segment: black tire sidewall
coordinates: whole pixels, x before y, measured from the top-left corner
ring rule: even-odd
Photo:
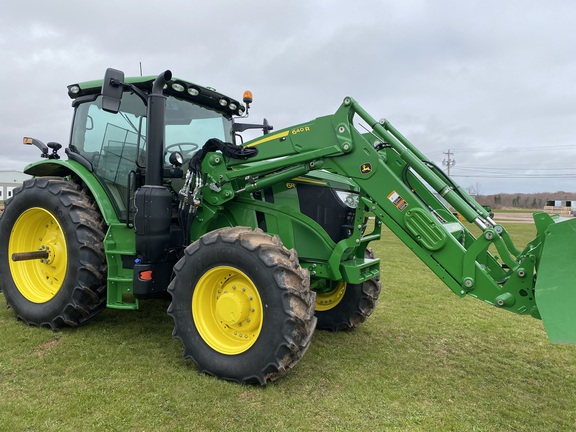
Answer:
[[[349,327],[348,322],[353,315],[360,312],[359,306],[365,295],[362,289],[362,284],[347,284],[344,295],[336,306],[327,310],[314,312],[317,318],[317,328],[320,329],[337,330],[344,329]]]
[[[335,331],[346,330],[350,330],[357,327],[367,319],[372,313],[377,304],[381,289],[380,277],[379,276],[359,284],[347,284],[345,293],[339,303],[332,308],[324,311],[315,311],[315,315],[317,319],[317,328],[323,330]],[[364,253],[365,258],[374,258],[375,254],[371,248],[367,248]]]
[[[184,328],[181,325],[179,334],[185,347],[194,346],[191,356],[203,371],[226,379],[250,381],[249,377],[255,377],[255,380],[261,381],[261,376],[277,370],[277,359],[289,353],[284,335],[292,331],[292,321],[288,311],[290,307],[288,298],[278,286],[273,273],[275,268],[266,266],[258,256],[258,251],[248,251],[236,243],[216,243],[207,247],[200,247],[190,253],[188,257],[191,261],[191,265],[184,265],[177,276],[178,284],[172,292],[175,318],[182,322],[189,320],[191,325]],[[228,355],[217,352],[204,341],[194,323],[191,306],[195,288],[202,275],[215,266],[228,266],[236,268],[246,274],[257,288],[262,303],[263,319],[261,330],[257,340],[248,350],[236,355]],[[227,376],[233,369],[236,376]],[[284,348],[285,354],[280,353]]]
[[[39,325],[48,324],[61,314],[69,303],[76,285],[76,276],[78,272],[81,252],[76,236],[77,225],[71,219],[67,207],[60,201],[60,194],[54,193],[48,188],[29,187],[25,184],[21,191],[13,196],[11,202],[7,205],[0,221],[0,236],[4,241],[0,242],[0,274],[4,275],[1,279],[0,284],[7,300],[17,316],[22,317],[29,323]],[[32,208],[40,208],[49,212],[59,223],[66,243],[67,251],[67,265],[65,278],[57,294],[51,299],[44,303],[35,303],[25,298],[17,287],[12,278],[9,263],[8,245],[12,230],[17,220],[23,213]]]

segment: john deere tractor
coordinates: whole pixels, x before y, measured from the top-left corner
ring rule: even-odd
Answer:
[[[125,78],[122,72],[109,68],[103,80],[70,85],[67,90],[75,110],[70,140],[61,158],[62,144],[25,138],[23,143],[37,146],[42,158],[24,169],[31,176],[9,199],[0,220],[0,287],[17,318],[31,325],[56,329],[84,324],[105,308],[137,309],[142,300],[164,296],[172,298],[168,311],[175,324],[173,336],[183,343],[185,357],[193,359],[201,372],[241,383],[264,383],[277,379],[296,365],[308,348],[315,328],[337,331],[356,328],[374,311],[380,292],[380,261],[367,246],[380,238],[383,223],[397,236],[458,296],[470,295],[498,308],[542,319],[553,342],[575,342],[573,265],[576,254],[576,220],[557,220],[541,212],[534,215],[538,236],[522,250],[515,248],[506,230],[387,121],[376,121],[353,99],[347,96],[334,114],[274,132],[266,120],[261,124],[242,123],[252,100],[247,93],[242,103],[208,88],[174,77],[169,70],[156,77]],[[245,142],[240,134],[247,129],[262,129],[262,136]],[[481,230],[476,238],[448,207]]]

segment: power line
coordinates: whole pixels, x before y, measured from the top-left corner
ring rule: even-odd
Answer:
[[[522,178],[532,178],[551,179],[572,178],[576,178],[576,174],[545,175],[537,174],[517,174],[507,175],[503,173],[491,173],[487,172],[483,174],[489,175],[490,178],[501,178],[505,179]],[[479,178],[484,177],[480,171],[477,175],[472,175],[452,174],[451,177],[457,178]]]
[[[468,171],[491,172],[521,172],[544,171],[551,171],[555,172],[562,171],[574,171],[576,168],[575,166],[560,168],[562,167],[546,168],[528,168],[506,167],[484,167],[480,166],[476,167],[465,167],[459,166],[458,170]],[[561,174],[566,174],[565,172]]]
[[[472,153],[480,153],[497,151],[500,152],[523,152],[521,153],[530,152],[551,151],[562,150],[571,150],[576,151],[576,145],[569,145],[567,146],[548,146],[526,147],[481,147],[481,149],[458,149],[459,152]]]
[[[449,149],[447,150],[449,151],[443,153],[443,154],[447,155],[447,159],[444,159],[442,162],[443,166],[446,166],[447,168],[447,175],[450,176],[450,168],[455,165],[456,160],[452,159],[451,160],[451,156],[455,154]]]

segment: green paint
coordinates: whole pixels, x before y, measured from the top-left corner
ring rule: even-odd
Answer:
[[[555,223],[549,216],[534,215],[539,235],[520,252],[504,228],[493,224],[487,211],[444,174],[387,121],[377,122],[354,99],[346,98],[336,113],[272,133],[247,142],[243,146],[259,149],[258,155],[249,159],[230,159],[219,153],[208,153],[202,164],[203,183],[196,195],[200,200],[196,216],[190,228],[191,241],[216,228],[231,226],[261,227],[271,234],[278,235],[286,246],[297,251],[302,266],[310,271],[312,286],[320,291],[340,281],[356,284],[379,275],[379,259],[365,259],[365,251],[370,242],[380,238],[380,224],[384,224],[458,296],[470,295],[484,302],[515,313],[542,316],[551,339],[557,342],[576,342],[576,321],[572,318],[576,299],[576,290],[571,289],[576,273],[572,270],[576,251],[576,220]],[[91,192],[108,225],[105,246],[108,269],[108,307],[133,310],[139,302],[132,298],[132,264],[136,256],[134,233],[125,211],[120,215],[119,204],[127,197],[115,195],[100,175],[73,161],[49,160],[30,165],[25,172],[34,175],[73,176],[83,182]],[[360,204],[346,224],[346,235],[334,240],[321,223],[301,211],[305,199],[314,200],[328,189],[356,195]],[[439,194],[469,222],[475,222],[483,231],[477,238],[444,206]],[[101,80],[81,83],[79,96],[100,93]],[[145,92],[149,90],[153,76],[126,79]],[[178,207],[176,182],[166,178],[166,187],[174,189],[174,215]],[[376,217],[375,229],[370,233],[364,232],[367,217]],[[212,89],[196,86],[204,91],[204,97],[222,97]],[[308,197],[298,193],[308,186],[318,194]],[[370,129],[369,133],[355,129],[358,119]],[[191,104],[200,101],[186,92],[181,97]],[[197,85],[181,80],[174,80],[187,89]],[[493,256],[488,250],[493,245],[500,257]],[[231,113],[222,109],[222,116],[229,120]],[[216,102],[210,109],[219,110]]]

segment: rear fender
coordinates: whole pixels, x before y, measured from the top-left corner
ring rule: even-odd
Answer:
[[[94,175],[83,165],[73,160],[68,160],[50,159],[52,160],[41,161],[28,165],[24,171],[26,174],[38,177],[52,176],[65,177],[75,175],[80,178],[89,190],[94,198],[107,225],[111,225],[119,222],[113,207],[112,207],[110,199],[101,185]]]

